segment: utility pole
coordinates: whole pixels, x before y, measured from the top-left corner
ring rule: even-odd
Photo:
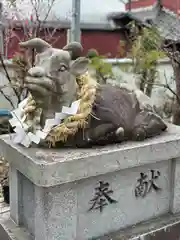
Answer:
[[[72,14],[71,31],[71,35],[70,39],[71,41],[75,41],[80,43],[81,41],[81,37],[80,20],[80,15],[81,1],[79,0],[72,0]]]
[[[2,19],[3,15],[2,17],[3,7],[3,5],[1,1],[0,2],[0,53],[4,58],[4,40],[3,33],[4,27]]]
[[[129,0],[129,12],[131,12],[131,0]]]

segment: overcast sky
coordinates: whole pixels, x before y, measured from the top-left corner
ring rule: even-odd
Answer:
[[[124,4],[119,0],[81,0],[81,12],[82,20],[86,15],[86,19],[88,17],[99,18],[103,18],[105,14],[113,12],[123,12],[125,8],[124,9]],[[72,4],[72,0],[55,0],[51,13],[49,17],[49,20],[62,19],[66,19],[70,20],[71,18]],[[29,18],[31,12],[32,14],[33,11],[33,7],[31,2],[36,2],[37,4],[38,0],[16,0],[17,10],[18,8],[18,14],[20,18]],[[41,7],[39,7],[39,11],[41,15],[42,20],[45,15],[46,15],[48,7],[48,3],[52,3],[50,2],[54,0],[41,0],[38,2],[41,2]],[[3,1],[6,7],[7,5],[8,0],[3,0]],[[127,0],[123,0],[121,1],[125,1]],[[8,11],[9,15],[10,11]]]

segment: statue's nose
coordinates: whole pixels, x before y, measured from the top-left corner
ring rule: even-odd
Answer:
[[[42,67],[36,66],[37,67],[30,68],[28,72],[28,75],[32,77],[41,77],[45,76],[45,71]]]

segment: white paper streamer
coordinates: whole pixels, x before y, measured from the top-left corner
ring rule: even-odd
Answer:
[[[27,98],[18,104],[18,108],[12,111],[11,113],[13,117],[9,121],[12,127],[15,127],[14,132],[15,130],[15,135],[13,139],[14,143],[21,144],[26,147],[29,147],[33,141],[36,145],[37,143],[38,145],[41,140],[41,139],[45,139],[53,127],[57,126],[58,125],[67,117],[72,116],[76,114],[78,110],[80,102],[80,100],[72,102],[71,107],[62,106],[62,112],[56,113],[55,114],[55,118],[53,119],[48,119],[46,120],[44,128],[42,130],[38,130],[34,133],[28,131],[28,125],[24,123],[25,119],[25,117],[22,118],[23,113],[23,109],[26,105],[28,100],[28,98]]]

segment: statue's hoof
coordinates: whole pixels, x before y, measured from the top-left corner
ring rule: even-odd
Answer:
[[[132,140],[137,141],[142,141],[146,139],[146,133],[144,129],[145,128],[139,127],[137,128],[135,128],[132,133]]]
[[[124,128],[120,127],[116,130],[116,133],[115,131],[116,136],[124,136]]]

